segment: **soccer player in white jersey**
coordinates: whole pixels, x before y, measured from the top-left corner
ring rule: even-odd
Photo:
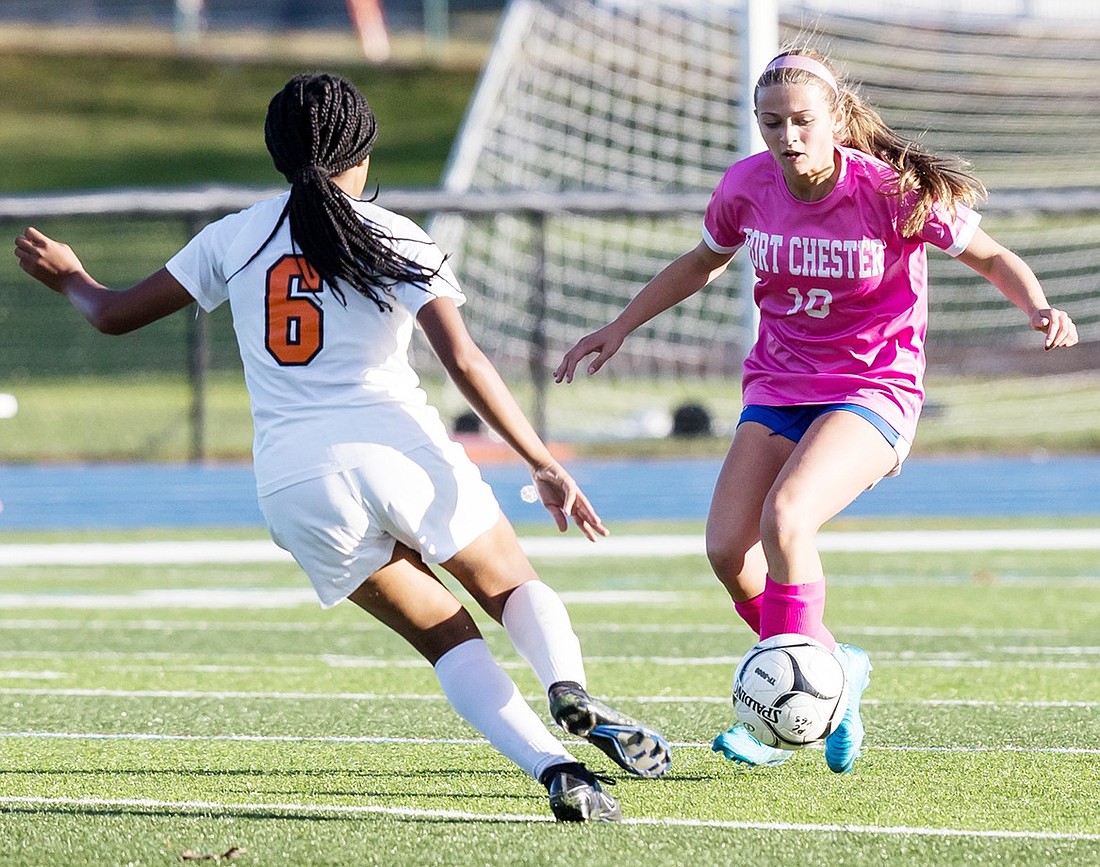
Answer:
[[[588,695],[580,646],[561,600],[534,572],[489,487],[427,401],[408,357],[413,328],[420,327],[459,389],[475,409],[530,466],[536,492],[562,532],[571,518],[590,541],[608,532],[587,499],[533,430],[499,375],[465,330],[458,308],[465,300],[445,256],[414,223],[361,198],[376,132],[375,116],[356,86],[338,75],[297,75],[270,101],[264,137],[275,166],[292,185],[289,191],[208,225],[160,270],[127,290],[113,292],[92,279],[70,248],[28,227],[15,243],[22,269],[68,299],[100,332],[123,334],[197,303],[207,311],[229,301],[251,403],[255,431],[254,466],[260,504],[273,538],[301,564],[324,607],[348,598],[401,635],[431,663],[453,708],[506,756],[547,787],[552,811],[560,821],[617,821],[621,810],[592,773],[546,727],[491,655],[470,614],[432,573],[433,564],[446,569],[503,628],[547,690],[550,714],[567,732],[591,741],[625,770],[644,777],[661,776],[671,764],[668,744],[659,734]]]
[[[776,56],[758,79],[754,96],[757,121],[768,150],[733,164],[716,187],[705,215],[701,242],[653,278],[610,324],[581,339],[565,356],[554,377],[571,382],[578,364],[594,353],[586,372],[598,372],[635,328],[711,283],[742,247],[757,275],[754,298],[760,312],[760,331],[743,367],[743,414],[716,484],[706,528],[707,555],[737,612],[761,639],[785,632],[806,634],[833,648],[847,670],[851,699],[843,721],[825,742],[825,759],[832,772],[849,773],[859,755],[865,731],[858,707],[872,667],[864,650],[837,642],[823,624],[825,577],[814,539],[821,526],[882,477],[897,474],[913,439],[922,402],[927,318],[926,244],[932,244],[976,270],[1023,312],[1031,328],[1043,333],[1046,350],[1076,344],[1076,328],[1067,313],[1051,307],[1030,267],[982,230],[973,205],[984,195],[983,186],[955,161],[936,156],[897,135],[850,87],[844,86],[824,56],[803,48]],[[739,724],[715,739],[714,750],[745,766],[778,764],[791,753],[761,745]]]

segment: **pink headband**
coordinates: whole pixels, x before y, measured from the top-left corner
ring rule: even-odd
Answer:
[[[808,72],[824,80],[831,88],[835,95],[839,96],[839,87],[834,76],[824,64],[810,57],[796,54],[787,54],[775,58],[766,68],[763,74],[776,70],[787,68],[798,69]]]

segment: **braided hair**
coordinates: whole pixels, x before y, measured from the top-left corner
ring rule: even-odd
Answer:
[[[902,231],[908,238],[919,231],[937,205],[953,208],[956,202],[971,206],[986,196],[984,184],[970,173],[968,163],[956,157],[935,155],[916,142],[905,138],[888,126],[878,113],[851,87],[846,84],[823,55],[811,48],[793,48],[778,55],[801,55],[822,63],[836,78],[838,94],[821,78],[806,70],[788,67],[767,70],[758,80],[755,91],[776,84],[813,84],[825,93],[831,108],[841,110],[843,122],[839,143],[878,158],[892,165],[898,172],[897,182],[886,192],[904,200],[914,194]]]
[[[369,156],[377,136],[376,116],[356,86],[343,77],[325,73],[296,75],[270,100],[265,123],[265,143],[276,168],[291,184],[290,198],[273,231],[260,249],[264,249],[288,217],[292,241],[342,304],[347,303],[337,281],[342,280],[375,303],[383,311],[393,310],[386,297],[397,283],[408,282],[425,287],[436,272],[395,251],[390,234],[360,216],[331,178],[360,164]]]

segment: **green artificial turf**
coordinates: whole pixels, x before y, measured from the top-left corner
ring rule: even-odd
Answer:
[[[1003,864],[1089,863],[1100,844],[1100,808],[1089,794],[1100,785],[1100,686],[1095,677],[1100,629],[1100,550],[1041,552],[824,554],[830,580],[827,620],[837,638],[864,646],[875,665],[863,709],[868,741],[852,775],[829,773],[819,749],[806,749],[782,767],[744,774],[709,750],[710,739],[732,722],[728,693],[733,666],[751,641],[700,557],[541,559],[535,564],[566,601],[586,655],[589,689],[662,730],[674,745],[674,768],[656,782],[628,777],[587,744],[569,740],[578,756],[613,777],[626,822],[620,826],[566,827],[551,824],[543,791],[491,748],[448,708],[432,672],[401,640],[348,604],[322,612],[291,563],[0,567],[0,848],[8,865],[178,864],[186,855],[227,855],[239,864],[553,864],[568,859],[594,865],[651,864]],[[490,646],[536,709],[546,717],[539,685],[497,625],[475,612]],[[111,534],[116,543],[150,536]]]

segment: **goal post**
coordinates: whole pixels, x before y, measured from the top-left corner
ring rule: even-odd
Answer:
[[[740,157],[746,157],[766,149],[756,121],[754,101],[755,81],[768,62],[779,52],[779,21],[778,0],[745,0],[742,10],[742,90],[739,109],[739,121],[742,131]],[[739,289],[744,300],[743,327],[748,335],[756,335],[759,327],[759,312],[752,300],[756,277],[750,269],[742,269]]]

